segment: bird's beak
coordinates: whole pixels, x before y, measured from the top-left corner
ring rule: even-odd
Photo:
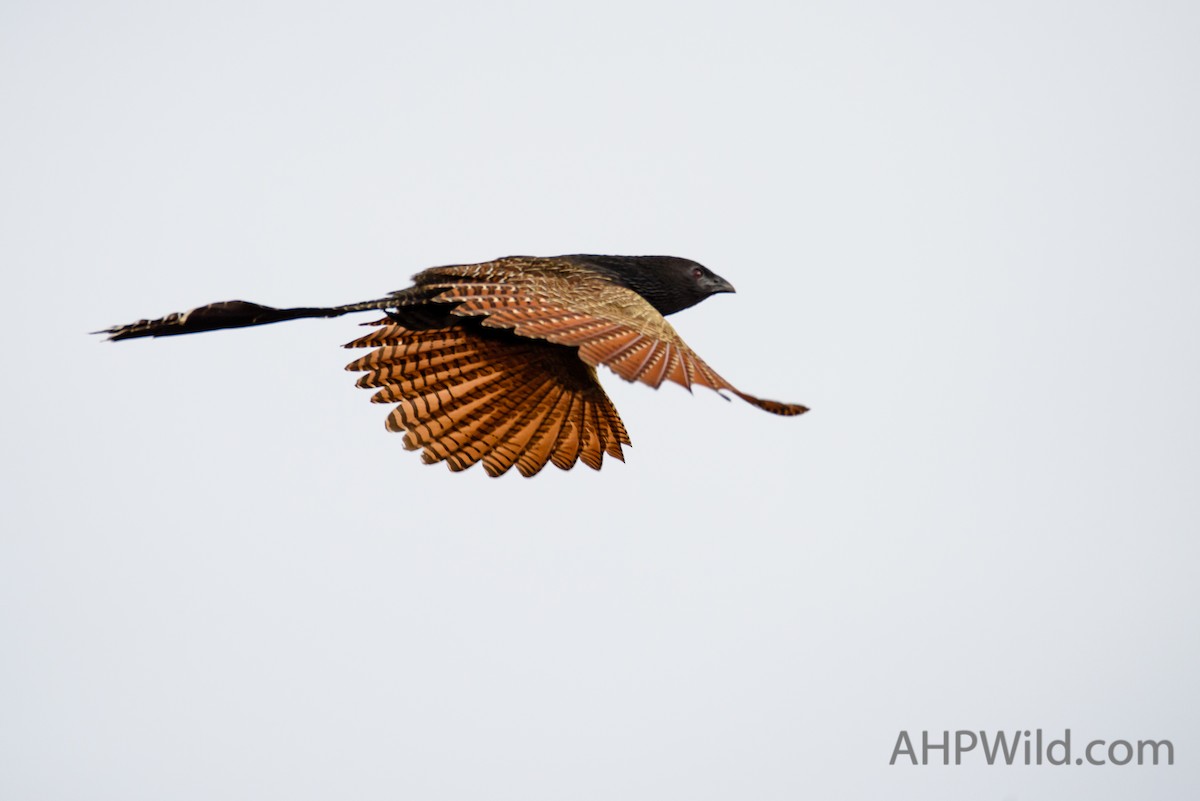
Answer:
[[[705,286],[711,294],[724,293],[732,293],[736,292],[735,288],[727,281],[719,276],[713,275],[705,281]]]

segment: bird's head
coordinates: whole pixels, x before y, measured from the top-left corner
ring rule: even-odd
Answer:
[[[670,256],[608,256],[587,255],[570,257],[585,262],[592,268],[610,275],[620,283],[642,296],[663,315],[668,315],[690,307],[715,294],[736,291],[730,283],[699,263],[688,259]]]
[[[677,259],[671,258],[672,262],[681,262],[678,268],[684,271],[686,280],[693,286],[693,294],[697,295],[697,302],[711,295],[721,293],[735,293],[735,289],[728,281],[697,262],[684,259]]]

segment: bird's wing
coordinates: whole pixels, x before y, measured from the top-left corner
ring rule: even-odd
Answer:
[[[808,411],[805,406],[762,399],[741,391],[717,374],[686,344],[667,320],[642,296],[585,267],[562,260],[512,257],[482,264],[433,268],[415,276],[419,287],[433,302],[454,303],[453,314],[485,317],[482,325],[510,329],[520,336],[578,348],[579,357],[590,366],[606,366],[627,381],[640,381],[656,389],[667,379],[690,389],[695,384],[719,391],[726,390],[761,409],[788,417]]]
[[[345,347],[375,347],[374,351],[346,366],[348,370],[365,371],[357,385],[377,389],[373,402],[398,404],[386,420],[389,430],[405,432],[404,446],[411,450],[422,449],[425,463],[446,462],[453,471],[463,470],[481,460],[490,476],[498,476],[514,466],[525,476],[535,475],[550,461],[564,471],[579,461],[599,470],[605,453],[623,461],[622,445],[631,441],[612,403],[598,383],[594,369],[581,362],[571,349],[532,339],[522,339],[463,325],[415,330],[383,320],[377,330]]]

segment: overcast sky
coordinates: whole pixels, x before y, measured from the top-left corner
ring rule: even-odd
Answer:
[[[554,799],[1184,799],[1200,784],[1200,499],[1200,9],[1189,2],[510,3],[5,2],[0,8],[0,255],[4,271],[4,445],[0,548],[0,797],[7,799]],[[673,254],[699,260],[739,288],[672,318],[682,335],[715,368],[746,391],[813,407],[794,420],[668,385],[658,392],[601,375],[634,440],[626,463],[498,479],[421,465],[343,368],[358,319],[319,320],[165,340],[107,344],[87,331],[224,299],[316,306],[379,297],[429,265],[576,252]],[[960,767],[888,765],[900,732],[1037,730],[1054,739],[1071,729],[1075,759],[1089,740],[1171,739],[1175,766],[987,766],[978,749]]]

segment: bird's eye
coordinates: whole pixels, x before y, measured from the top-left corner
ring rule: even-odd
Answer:
[[[704,274],[703,268],[697,267],[692,269],[692,275],[694,279],[700,279]]]

